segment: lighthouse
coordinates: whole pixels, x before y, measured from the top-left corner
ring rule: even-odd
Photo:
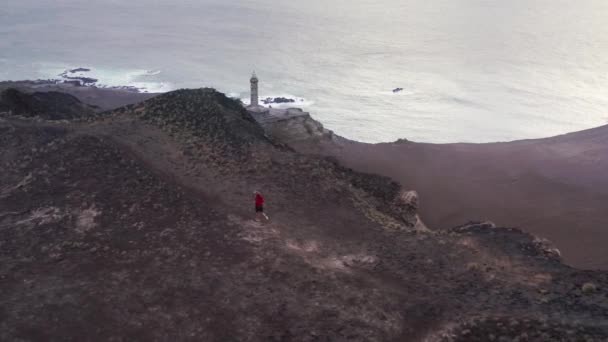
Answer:
[[[258,79],[254,71],[250,80],[251,90],[251,97],[250,106],[254,107],[259,105],[258,100]]]

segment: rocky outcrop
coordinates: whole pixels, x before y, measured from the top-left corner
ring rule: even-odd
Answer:
[[[294,99],[282,97],[277,97],[273,98],[269,97],[267,98],[259,100],[264,104],[268,105],[269,104],[278,104],[291,103],[295,103],[296,101]]]
[[[482,239],[496,251],[501,251],[507,255],[524,255],[544,259],[553,262],[561,262],[561,254],[557,248],[548,240],[537,237],[518,228],[507,228],[497,227],[493,222],[471,222],[448,230],[452,232],[471,235]]]
[[[316,140],[321,139],[331,139],[333,135],[332,131],[325,129],[321,123],[315,120],[309,115],[303,115],[287,120],[277,121],[270,125],[267,130],[271,136],[275,137],[281,141],[288,144],[302,140],[307,140],[312,139]]]
[[[324,128],[322,124],[312,118],[308,112],[305,112],[298,108],[280,109],[269,109],[259,108],[256,110],[251,110],[250,113],[264,129],[269,136],[282,143],[290,145],[305,141],[314,141],[329,140],[333,139],[333,132]]]
[[[392,206],[393,210],[398,213],[399,217],[401,217],[403,221],[407,223],[409,227],[418,229],[426,229],[424,224],[418,215],[418,194],[414,191],[406,191],[402,190],[399,194],[393,201]]]

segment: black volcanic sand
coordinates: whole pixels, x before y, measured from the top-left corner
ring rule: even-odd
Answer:
[[[545,139],[486,144],[426,144],[403,141],[394,143],[366,144],[344,140],[339,143],[322,146],[322,152],[336,157],[340,162],[359,171],[376,173],[390,177],[398,181],[406,188],[416,190],[420,197],[420,213],[424,222],[433,229],[445,229],[469,220],[489,220],[501,226],[521,227],[527,231],[550,240],[558,246],[568,264],[589,269],[608,269],[608,126]]]
[[[63,341],[103,340],[282,341],[493,341],[605,341],[608,337],[608,272],[582,271],[565,266],[551,247],[519,229],[498,228],[486,223],[472,223],[437,232],[413,229],[415,205],[399,201],[404,190],[387,178],[354,172],[327,159],[303,155],[267,138],[262,130],[240,105],[211,89],[178,91],[86,120],[57,122],[0,116],[0,336],[0,340]],[[270,222],[263,224],[252,221],[253,188],[265,194]]]

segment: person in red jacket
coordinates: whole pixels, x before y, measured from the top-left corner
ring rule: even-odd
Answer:
[[[255,200],[255,209],[256,215],[255,219],[256,221],[260,221],[262,216],[268,222],[269,218],[264,212],[264,199],[261,194],[257,191],[254,191]]]

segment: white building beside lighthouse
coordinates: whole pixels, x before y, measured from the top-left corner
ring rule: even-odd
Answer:
[[[298,108],[268,108],[259,104],[258,81],[259,81],[254,71],[250,79],[250,103],[246,108],[249,114],[256,120],[269,136],[281,137],[285,143],[300,141],[311,138],[320,139],[333,139],[333,132],[326,129],[318,122],[311,118],[309,113],[305,112]]]

